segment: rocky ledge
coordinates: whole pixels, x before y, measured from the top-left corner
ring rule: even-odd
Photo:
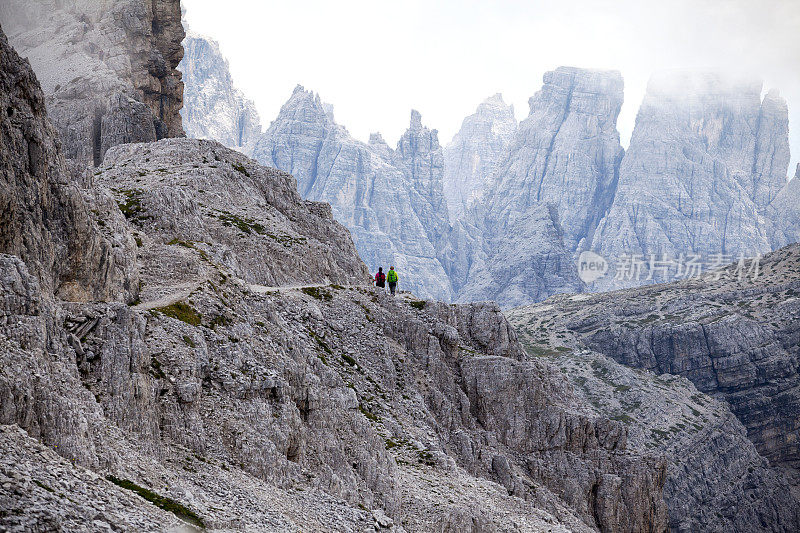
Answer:
[[[633,448],[660,449],[673,461],[665,491],[673,529],[712,530],[717,527],[745,530],[792,531],[800,527],[798,508],[798,426],[800,389],[797,384],[800,308],[800,246],[792,245],[762,257],[756,277],[749,260],[743,270],[738,263],[694,280],[594,295],[564,296],[508,312],[510,320],[519,328],[530,352],[556,360],[598,406],[598,412],[639,428],[647,438]],[[633,378],[619,364],[648,371]],[[716,517],[699,502],[716,501]],[[716,416],[707,412],[712,405],[724,407]],[[660,399],[651,393],[658,388],[666,392]],[[697,469],[706,474],[695,480]],[[649,392],[632,394],[631,388]]]

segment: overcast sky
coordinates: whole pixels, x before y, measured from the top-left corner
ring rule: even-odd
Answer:
[[[323,100],[333,105],[336,120],[362,141],[378,130],[392,146],[408,125],[411,108],[420,110],[425,125],[439,130],[440,143],[448,143],[464,119],[485,98],[500,91],[521,120],[528,114],[527,99],[541,87],[542,74],[561,65],[621,70],[625,83],[625,100],[618,126],[626,147],[650,73],[664,68],[708,68],[755,76],[765,81],[765,89],[777,87],[789,103],[792,152],[791,176],[800,153],[800,0],[458,0],[370,0],[182,0],[191,29],[216,39],[230,63],[234,81],[256,104],[266,128],[298,83],[320,94]]]

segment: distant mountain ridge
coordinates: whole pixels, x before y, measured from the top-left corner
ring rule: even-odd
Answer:
[[[789,156],[787,104],[774,89],[761,98],[762,83],[756,79],[732,79],[711,72],[671,71],[654,74],[642,103],[628,150],[623,150],[616,125],[623,99],[623,81],[620,72],[561,67],[544,75],[542,89],[531,98],[529,116],[519,124],[499,93],[481,103],[445,148],[440,146],[436,131],[423,127],[419,113],[413,111],[410,126],[394,150],[376,133],[367,144],[358,141],[333,119],[332,108],[312,93],[298,87],[265,133],[250,141],[244,151],[262,163],[295,174],[302,197],[331,203],[335,217],[351,231],[359,253],[372,272],[394,263],[403,274],[400,285],[422,296],[458,302],[493,300],[505,307],[524,305],[561,292],[592,292],[674,279],[679,266],[650,270],[652,261],[676,266],[678,257],[698,257],[707,268],[717,257],[726,260],[765,253],[800,239],[796,217],[800,194],[797,183],[787,183]],[[582,281],[576,267],[579,254],[593,250],[607,261],[609,272],[596,281]],[[187,107],[183,115],[203,124],[212,113],[190,95],[196,92],[187,76]],[[637,261],[637,280],[619,270],[630,257]],[[228,133],[206,133],[227,145]]]
[[[304,198],[331,203],[336,219],[349,229],[361,257],[373,273],[380,267],[396,266],[401,273],[400,286],[422,296],[451,301],[452,293],[450,283],[437,254],[442,245],[436,238],[445,238],[449,230],[449,220],[442,190],[443,160],[437,132],[423,126],[419,112],[412,111],[410,125],[395,151],[385,143],[379,134],[372,135],[369,145],[354,139],[344,127],[335,122],[332,109],[324,104],[318,95],[297,86],[277,117],[255,144],[251,155],[259,162],[291,173],[297,180],[299,191]]]
[[[254,103],[245,97],[241,90],[234,85],[230,72],[228,62],[220,51],[218,43],[212,39],[189,31],[183,43],[185,54],[177,69],[183,73],[185,89],[184,94],[184,105],[181,111],[183,126],[187,136],[193,138],[215,140],[230,148],[245,152],[250,150],[252,144],[261,132],[261,121]]]

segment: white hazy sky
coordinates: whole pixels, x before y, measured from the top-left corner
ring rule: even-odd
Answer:
[[[625,80],[625,100],[618,124],[623,145],[627,145],[648,78],[654,70],[673,68],[707,68],[763,78],[766,88],[778,87],[789,103],[792,152],[791,176],[800,154],[800,0],[410,0],[404,1],[356,0],[182,0],[191,29],[216,39],[229,61],[234,81],[256,104],[266,128],[298,83],[321,94],[323,100],[334,105],[335,119],[359,139],[366,140],[370,132],[379,131],[392,146],[408,125],[410,109],[420,110],[425,125],[439,130],[441,144],[448,143],[464,119],[485,98],[499,91],[514,106],[518,119],[528,115],[527,99],[541,87],[542,74],[561,65],[620,70]]]

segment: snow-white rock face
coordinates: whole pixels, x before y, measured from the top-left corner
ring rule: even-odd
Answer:
[[[221,53],[217,42],[209,38],[189,32],[183,43],[185,54],[177,69],[183,73],[184,85],[184,105],[181,111],[184,129],[188,137],[215,140],[230,148],[246,152],[261,132],[261,122],[254,103],[245,97],[241,90],[235,87],[230,73],[228,61]]]
[[[436,134],[422,126],[418,113],[412,114],[412,122],[396,153],[375,133],[367,145],[351,137],[345,128],[335,122],[331,108],[323,104],[319,96],[298,86],[265,133],[255,143],[252,156],[262,163],[288,172],[296,178],[298,190],[303,198],[331,203],[335,219],[350,229],[358,252],[373,273],[380,267],[396,266],[400,276],[399,286],[420,296],[451,300],[450,282],[437,257],[437,251],[429,236],[446,229],[447,214],[441,191],[442,157]]]
[[[444,179],[444,192],[452,221],[460,218],[469,204],[483,194],[497,162],[510,143],[517,128],[513,105],[506,105],[499,93],[483,101],[477,108],[475,113],[465,118],[460,129],[444,149],[445,168]]]
[[[789,157],[787,108],[777,92],[771,92],[761,101],[761,82],[752,80],[731,80],[709,73],[672,72],[653,76],[639,112],[629,148],[619,169],[619,181],[613,205],[595,233],[592,247],[612,262],[630,254],[641,254],[647,260],[653,253],[658,258],[698,255],[705,261],[719,254],[732,257],[762,253],[771,250],[769,235],[771,222],[763,217],[767,206],[785,185]],[[596,290],[641,284],[642,280],[607,277],[597,282]],[[654,272],[653,281],[669,279],[674,273]]]
[[[184,37],[179,0],[4,0],[0,5],[0,20],[12,46],[24,57],[28,58],[44,91],[49,116],[59,133],[64,155],[75,171],[80,174],[88,167],[99,165],[106,150],[115,144],[156,140],[167,137],[183,136],[180,114],[183,89],[180,72],[175,69],[183,54],[181,43]]]

